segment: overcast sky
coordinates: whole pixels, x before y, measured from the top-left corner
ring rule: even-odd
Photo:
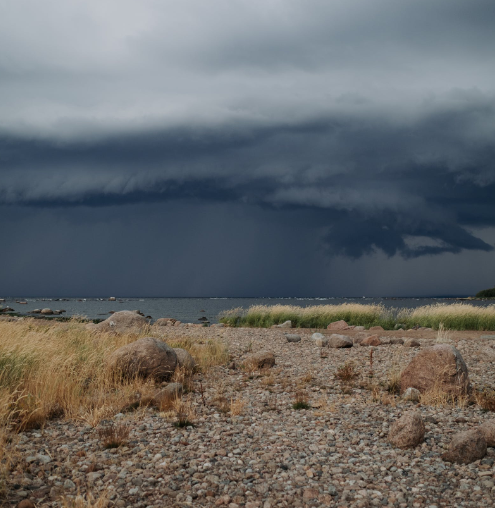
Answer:
[[[258,296],[427,295],[470,294],[495,284],[495,72],[493,64],[495,4],[492,0],[371,0],[223,0],[141,1],[0,0],[0,296]]]

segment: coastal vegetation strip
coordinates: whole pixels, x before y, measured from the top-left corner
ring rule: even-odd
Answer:
[[[151,381],[139,378],[122,379],[113,375],[106,365],[108,357],[117,349],[142,337],[154,337],[165,340],[161,333],[151,327],[139,333],[96,333],[76,319],[65,323],[45,322],[30,318],[19,321],[0,320],[0,425],[0,429],[13,428],[20,430],[42,427],[47,420],[63,416],[80,421],[93,422],[113,415],[134,402],[138,393],[140,399],[147,399],[156,389]],[[184,349],[190,353],[201,371],[206,372],[213,366],[225,363],[229,359],[226,345],[219,340],[211,339],[202,343],[196,342],[187,337],[166,342],[171,347]]]
[[[353,303],[347,303],[338,305],[320,305],[304,307],[289,305],[264,306],[260,305],[253,306],[248,309],[238,308],[221,313],[220,322],[232,327],[268,327],[281,324],[289,320],[295,328],[325,328],[334,321],[344,320],[348,324],[368,328],[374,326],[381,326],[387,330],[400,328],[426,327],[438,330],[441,326],[453,330],[495,330],[495,305],[479,306],[461,303],[455,304],[440,304],[418,307],[413,309],[397,308],[387,308],[382,305],[374,304],[370,305]]]

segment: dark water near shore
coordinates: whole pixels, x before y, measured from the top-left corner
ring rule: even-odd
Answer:
[[[82,316],[91,319],[105,319],[110,316],[110,311],[129,310],[139,310],[147,316],[157,319],[161,317],[171,317],[184,322],[198,323],[200,318],[204,316],[212,323],[218,322],[218,315],[223,311],[238,307],[247,308],[253,305],[276,305],[276,304],[305,306],[350,303],[375,304],[381,304],[386,307],[411,308],[440,303],[450,304],[462,302],[465,300],[453,298],[120,298],[115,301],[108,301],[108,299],[90,298],[70,298],[66,299],[48,298],[5,298],[5,302],[0,302],[0,307],[10,306],[16,312],[24,314],[35,309],[49,308],[53,310],[65,310],[64,316]],[[493,305],[493,301],[485,301],[471,300],[469,304],[480,306]],[[16,303],[26,300],[26,304]]]

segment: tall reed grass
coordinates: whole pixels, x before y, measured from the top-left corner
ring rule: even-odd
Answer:
[[[370,305],[351,303],[336,305],[320,305],[305,307],[284,305],[264,306],[259,305],[251,307],[247,310],[238,308],[222,313],[219,317],[221,322],[234,327],[269,327],[290,320],[295,328],[325,328],[333,321],[344,320],[350,325],[359,325],[369,327],[379,325],[386,329],[391,329],[402,324],[403,328],[428,327],[438,330],[442,325],[444,329],[455,330],[495,330],[495,305],[483,306],[476,306],[468,304],[439,304],[419,307],[414,309],[388,309],[381,305],[374,304]]]
[[[495,330],[495,305],[481,306],[476,306],[464,303],[450,304],[443,304],[439,304],[419,307],[414,309],[403,309],[398,312],[397,317],[398,322],[405,323],[409,326],[417,326],[430,327],[438,331],[442,324],[443,329],[456,330]]]
[[[371,326],[380,325],[386,328],[393,328],[395,321],[391,312],[380,305],[367,305],[351,303],[336,305],[320,305],[304,307],[285,305],[264,306],[260,305],[252,306],[246,311],[240,308],[225,312],[220,317],[220,321],[231,326],[262,327],[269,327],[290,320],[294,327],[309,328],[326,328],[329,323],[340,320],[344,320],[351,325]]]

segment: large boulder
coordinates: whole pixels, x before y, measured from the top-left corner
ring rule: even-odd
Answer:
[[[45,308],[40,311],[40,313],[44,315],[52,315],[53,313],[53,311],[52,310],[48,308]]]
[[[111,316],[97,325],[97,330],[104,332],[129,333],[139,333],[145,330],[149,324],[146,319],[135,311],[129,311],[125,310],[123,311],[116,312]]]
[[[341,321],[336,321],[329,324],[327,327],[328,330],[345,330],[349,328],[349,325],[343,320],[339,320]]]
[[[487,449],[487,443],[483,433],[480,429],[472,429],[467,431],[458,433],[454,435],[447,451],[442,455],[442,459],[448,462],[454,462],[460,464],[468,464],[477,460],[481,459],[485,456]]]
[[[107,359],[107,366],[114,372],[118,373],[127,378],[139,377],[146,378],[152,378],[159,381],[168,380],[172,377],[178,363],[176,351],[164,342],[152,337],[145,337],[122,347],[113,352]]]
[[[417,389],[422,393],[431,390],[437,390],[455,396],[467,394],[470,390],[470,385],[467,367],[459,351],[451,345],[445,344],[437,344],[432,347],[426,348],[421,351],[416,355],[403,372],[401,376],[401,395],[407,388],[412,387]]]
[[[478,428],[482,433],[486,441],[488,447],[495,447],[495,420],[492,419],[487,421],[478,427]]]
[[[335,348],[349,348],[353,346],[353,342],[349,336],[337,334],[332,334],[328,339],[328,347]]]
[[[394,446],[400,448],[410,448],[415,447],[423,441],[425,433],[425,426],[420,413],[416,411],[411,411],[404,414],[400,419],[393,423],[390,429],[388,438],[390,443]]]
[[[178,367],[183,369],[188,372],[193,372],[196,366],[196,363],[190,353],[184,349],[180,348],[174,348],[177,357]]]

